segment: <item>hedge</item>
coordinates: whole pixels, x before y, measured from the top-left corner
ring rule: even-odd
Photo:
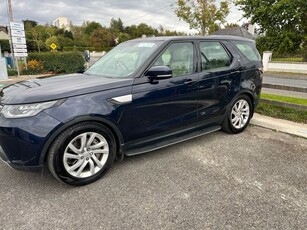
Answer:
[[[39,62],[40,63],[42,63],[43,67],[39,72],[42,73],[50,72],[57,73],[73,73],[83,71],[85,68],[85,61],[84,57],[82,53],[75,51],[71,51],[73,52],[57,52],[35,53],[29,53],[27,60],[28,61],[35,60]]]
[[[107,52],[111,50],[113,48],[111,47],[81,47],[69,46],[65,46],[63,49],[63,51],[77,51],[84,52],[85,50],[89,50],[91,52],[95,51],[100,52],[105,51]]]
[[[8,76],[17,76],[18,74],[17,70],[11,69],[7,69]]]

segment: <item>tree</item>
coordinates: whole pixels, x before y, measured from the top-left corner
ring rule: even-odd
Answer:
[[[25,30],[28,30],[38,25],[38,22],[32,20],[26,19],[28,20],[22,20],[22,21],[24,24]]]
[[[228,23],[223,27],[228,28],[233,28],[240,27],[238,24],[234,23]]]
[[[118,39],[118,43],[121,43],[130,39],[130,38],[129,34],[125,33],[119,33]]]
[[[118,19],[119,20],[117,20],[113,18],[112,18],[110,22],[110,29],[113,33],[118,34],[122,32],[124,32],[124,26],[122,21],[119,17]]]
[[[128,33],[129,34],[131,38],[135,38],[140,37],[143,35],[151,36],[156,35],[158,34],[158,30],[144,23],[140,23],[139,25],[133,25],[126,27],[126,33]]]
[[[307,22],[305,18],[307,13],[307,0],[237,0],[235,2],[244,13],[244,17],[250,18],[252,23],[257,23],[260,27],[260,32],[267,37],[266,42],[269,42],[271,45],[270,49],[276,50],[279,52],[293,52],[299,48],[306,36],[306,29],[304,29]]]
[[[90,37],[90,41],[92,46],[101,48],[113,46],[114,44],[114,38],[111,32],[105,28],[101,28],[92,32]]]
[[[48,35],[46,32],[46,31],[45,27],[41,25],[34,26],[36,27],[31,28],[28,34],[28,35],[30,34],[32,39],[29,39],[29,42],[33,41],[35,45],[35,49],[36,47],[39,53],[41,50],[41,48],[45,48],[44,41],[47,39]]]
[[[175,12],[180,19],[186,22],[190,25],[190,29],[197,29],[201,35],[205,35],[216,30],[220,23],[225,23],[225,18],[229,13],[229,0],[225,0],[220,2],[219,9],[215,4],[215,0],[178,0],[178,6],[175,10]]]
[[[101,24],[100,24],[96,22],[85,22],[84,25],[85,25],[84,32],[85,34],[90,35],[91,35],[92,32],[98,29],[101,29],[102,28]]]
[[[10,52],[11,49],[10,46],[9,40],[0,40],[0,44],[1,48],[2,51],[6,51]]]
[[[75,46],[80,47],[85,47],[90,46],[89,41],[89,35],[85,33],[84,32],[85,27],[81,26],[71,26],[71,32],[73,36],[74,44]]]

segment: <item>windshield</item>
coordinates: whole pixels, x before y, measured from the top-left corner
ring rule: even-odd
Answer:
[[[136,71],[149,57],[159,46],[163,41],[131,41],[130,42],[126,42],[120,44],[114,48],[99,60],[84,73],[92,75],[97,75],[111,77],[127,77]]]

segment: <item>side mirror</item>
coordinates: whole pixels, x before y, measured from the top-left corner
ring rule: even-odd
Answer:
[[[84,57],[87,63],[88,62],[90,61],[90,54],[89,50],[85,50],[84,53]]]
[[[167,79],[172,77],[172,69],[170,67],[166,66],[154,66],[150,68],[145,75],[148,79],[153,80],[158,80]]]

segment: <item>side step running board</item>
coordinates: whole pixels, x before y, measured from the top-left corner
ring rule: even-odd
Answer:
[[[221,126],[213,126],[203,129],[194,131],[190,133],[182,135],[173,139],[162,140],[161,142],[152,144],[143,144],[146,146],[139,147],[126,151],[125,154],[126,156],[130,156],[137,155],[162,148],[175,144],[188,140],[207,134],[211,133],[212,132],[217,131],[221,129]]]

